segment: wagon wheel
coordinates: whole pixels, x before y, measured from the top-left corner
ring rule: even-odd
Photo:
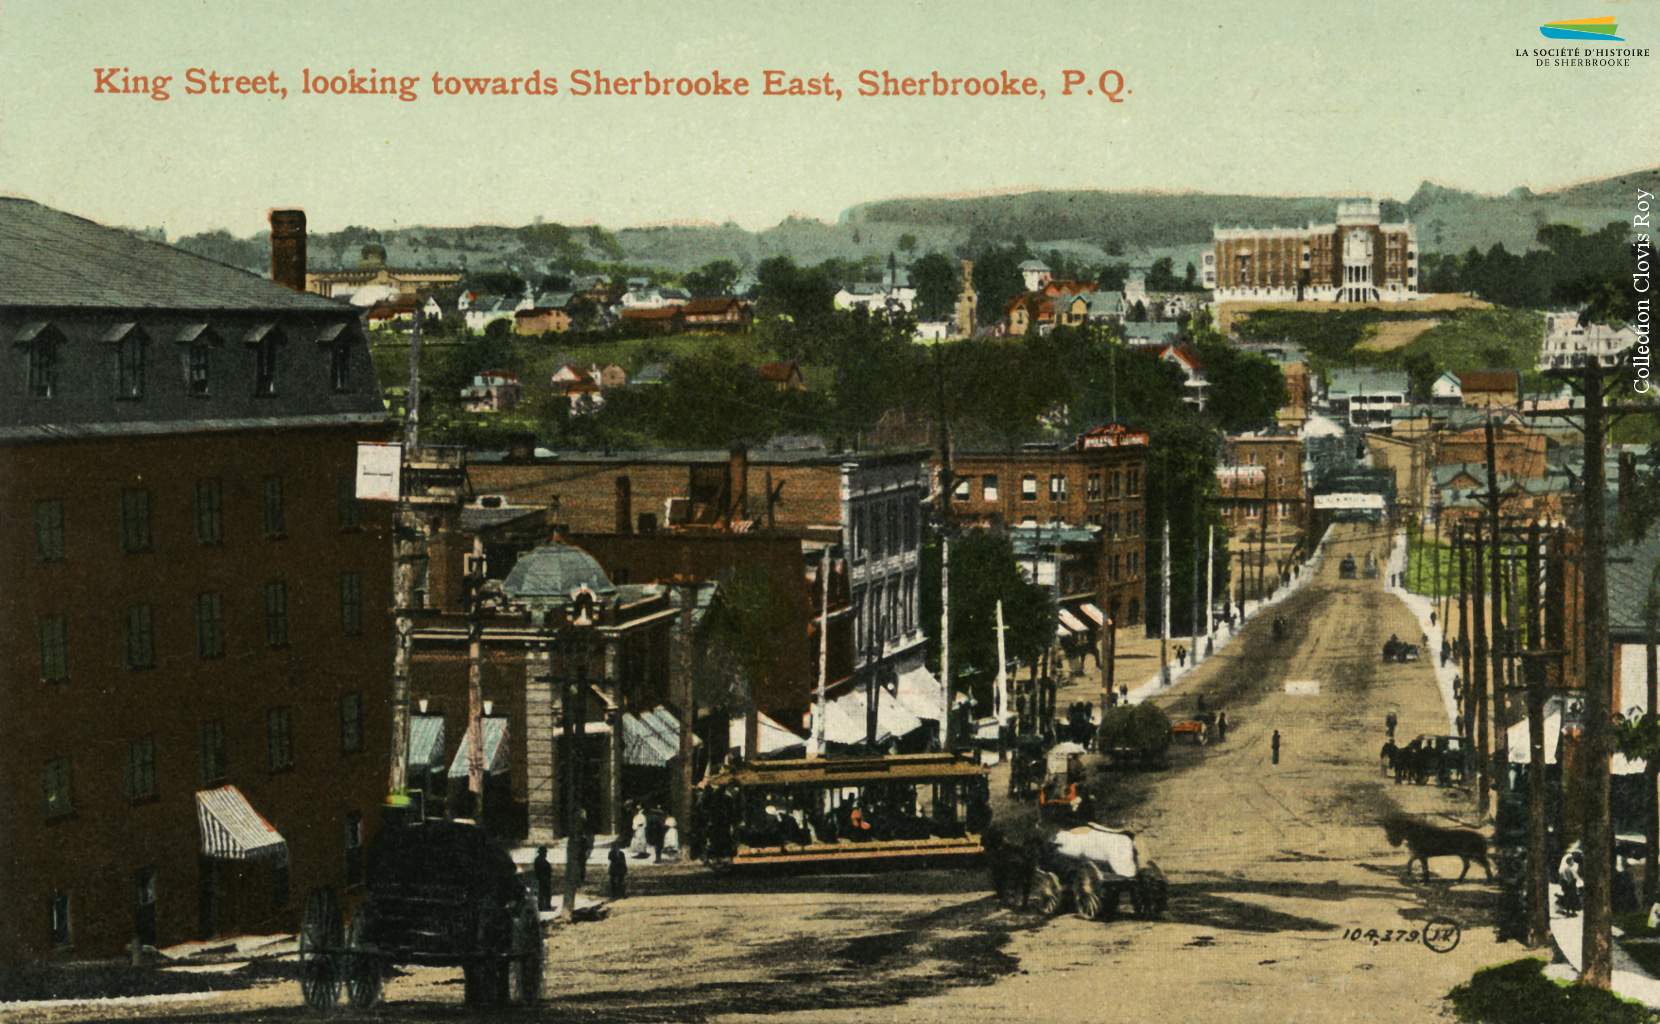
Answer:
[[[514,957],[508,965],[508,978],[509,998],[523,1005],[534,1005],[540,1000],[545,966],[545,948],[540,918],[534,906],[527,903],[514,920]]]
[[[1074,876],[1072,884],[1076,916],[1089,920],[1100,919],[1102,911],[1102,878],[1098,867],[1092,863],[1085,863]]]
[[[379,1003],[383,993],[385,964],[381,957],[368,949],[369,915],[367,908],[362,908],[354,915],[346,937],[346,950],[342,964],[347,1000],[356,1009],[367,1009]]]
[[[1119,916],[1121,892],[1119,884],[1104,884],[1100,886],[1098,895],[1099,909],[1096,919],[1105,922],[1115,921]]]
[[[1051,872],[1036,867],[1033,871],[1032,891],[1036,901],[1038,913],[1045,916],[1051,916],[1059,912],[1063,900],[1064,890],[1058,876]]]
[[[307,1005],[316,1010],[329,1011],[338,1002],[341,990],[340,954],[343,944],[340,909],[331,890],[321,889],[314,892],[307,906],[298,940],[298,954],[302,994]]]
[[[495,1006],[505,1001],[507,977],[505,962],[492,958],[482,957],[464,964],[464,998],[468,1006]]]

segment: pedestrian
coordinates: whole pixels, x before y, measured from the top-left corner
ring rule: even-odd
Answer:
[[[1202,715],[1206,712],[1207,708],[1204,694],[1200,693],[1197,698],[1197,712]]]
[[[1227,722],[1226,711],[1218,712],[1217,723],[1217,736],[1218,742],[1226,742]]]
[[[546,846],[540,846],[532,865],[533,874],[537,888],[538,907],[542,911],[551,910],[553,882],[553,874]]]
[[[1430,616],[1429,622],[1432,627],[1437,624],[1437,613],[1432,610]]]
[[[1280,760],[1281,739],[1279,731],[1275,730],[1272,735],[1271,744],[1272,764],[1277,765]]]
[[[1176,654],[1179,667],[1185,667],[1185,661],[1187,652],[1185,647],[1178,644],[1176,648]]]
[[[627,854],[635,859],[643,859],[648,856],[647,817],[644,807],[637,809],[632,821],[631,840]]]
[[[589,826],[586,810],[578,808],[578,826],[576,834],[567,845],[568,852],[574,846],[576,858],[576,884],[580,887],[586,884],[586,868],[594,843],[592,831]]]
[[[646,826],[647,842],[652,849],[654,862],[661,862],[665,836],[665,830],[664,819],[659,811],[655,811],[648,817]]]
[[[665,822],[661,852],[661,856],[677,861],[680,855],[680,837],[675,817],[666,817]],[[796,810],[799,831],[811,838],[810,827],[802,822],[802,811]]]
[[[1389,740],[1394,741],[1398,720],[1396,713],[1392,711],[1386,715],[1386,728]]]
[[[1211,638],[1207,637],[1205,645],[1204,655],[1208,660],[1213,654],[1213,642]]]
[[[627,857],[622,846],[613,846],[608,856],[609,868],[608,873],[610,898],[617,901],[626,897],[628,868],[627,863]]]

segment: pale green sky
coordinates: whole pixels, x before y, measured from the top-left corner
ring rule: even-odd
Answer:
[[[314,228],[550,220],[620,226],[681,220],[769,226],[792,212],[832,220],[850,204],[875,198],[1031,188],[1142,188],[1283,194],[1366,194],[1406,199],[1422,179],[1493,194],[1524,183],[1537,191],[1660,163],[1660,57],[1634,58],[1630,68],[1540,68],[1514,51],[1554,45],[1537,31],[1545,21],[1617,15],[1624,47],[1660,49],[1660,3],[1544,0],[1338,4],[1078,2],[1074,0],[802,3],[791,0],[554,3],[543,0],[293,0],[283,4],[190,0],[0,0],[0,190],[106,222],[166,226],[171,236],[224,226],[241,235],[262,229],[270,206],[303,206]],[[758,89],[763,69],[834,78],[844,98],[582,98],[568,94],[577,67],[613,74],[744,75]],[[854,94],[861,69],[983,77],[1005,70],[1037,79],[1047,98],[860,98]],[[420,76],[419,99],[299,96],[301,72],[369,70]],[[433,97],[431,74],[524,76],[536,69],[558,78],[558,97]],[[278,72],[289,98],[184,95],[182,74],[191,67],[250,75]],[[174,76],[171,100],[93,94],[98,66]],[[1124,74],[1127,102],[1060,93],[1063,69],[1111,70]]]

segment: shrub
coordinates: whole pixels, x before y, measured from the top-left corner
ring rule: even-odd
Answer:
[[[1527,957],[1476,972],[1468,983],[1455,987],[1448,995],[1460,1020],[1488,1024],[1651,1024],[1658,1018],[1640,1002],[1623,999],[1612,992],[1587,986],[1554,981],[1543,976],[1544,960]]]

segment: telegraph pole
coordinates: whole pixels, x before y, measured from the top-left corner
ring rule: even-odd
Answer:
[[[1480,778],[1479,813],[1484,820],[1490,812],[1490,787],[1493,781],[1492,747],[1489,734],[1489,650],[1487,625],[1484,564],[1485,552],[1479,525],[1474,530],[1474,565],[1471,580],[1474,590],[1472,597],[1474,620],[1474,640],[1472,656],[1472,669],[1475,677],[1471,682],[1470,689],[1476,699],[1479,734],[1478,754],[1484,769]]]
[[[1611,909],[1612,831],[1610,818],[1612,730],[1612,687],[1608,643],[1605,435],[1603,378],[1601,365],[1593,359],[1585,365],[1584,424],[1584,534],[1583,591],[1586,702],[1584,741],[1585,798],[1582,843],[1584,858],[1583,964],[1582,983],[1605,989],[1610,987],[1612,962]]]
[[[1545,698],[1541,600],[1540,527],[1536,520],[1529,528],[1526,562],[1527,644],[1528,654],[1523,664],[1529,739],[1529,791],[1527,873],[1527,895],[1528,945],[1536,949],[1549,941],[1549,899],[1547,866],[1545,860],[1546,836],[1546,767],[1544,725]]]
[[[1169,686],[1171,682],[1171,675],[1168,665],[1168,652],[1170,637],[1170,528],[1168,515],[1165,515],[1162,534],[1162,551],[1160,592],[1161,596],[1161,626],[1160,653],[1162,685]]]
[[[405,416],[399,498],[394,520],[394,577],[393,582],[395,643],[391,691],[391,760],[389,776],[389,792],[396,793],[406,790],[410,718],[409,708],[412,672],[414,583],[418,541],[422,533],[422,519],[407,499],[410,482],[405,478],[418,446],[419,420],[419,371],[422,315],[418,309],[413,319],[408,352],[408,380],[405,395]]]
[[[1502,581],[1501,535],[1494,426],[1489,412],[1485,433],[1488,491],[1486,499],[1490,536],[1490,591],[1492,635],[1495,640],[1502,636],[1504,589]],[[1504,666],[1506,644],[1494,642],[1491,646],[1493,691],[1493,729],[1497,787],[1500,795],[1509,793],[1508,738],[1507,731],[1508,721]]]

